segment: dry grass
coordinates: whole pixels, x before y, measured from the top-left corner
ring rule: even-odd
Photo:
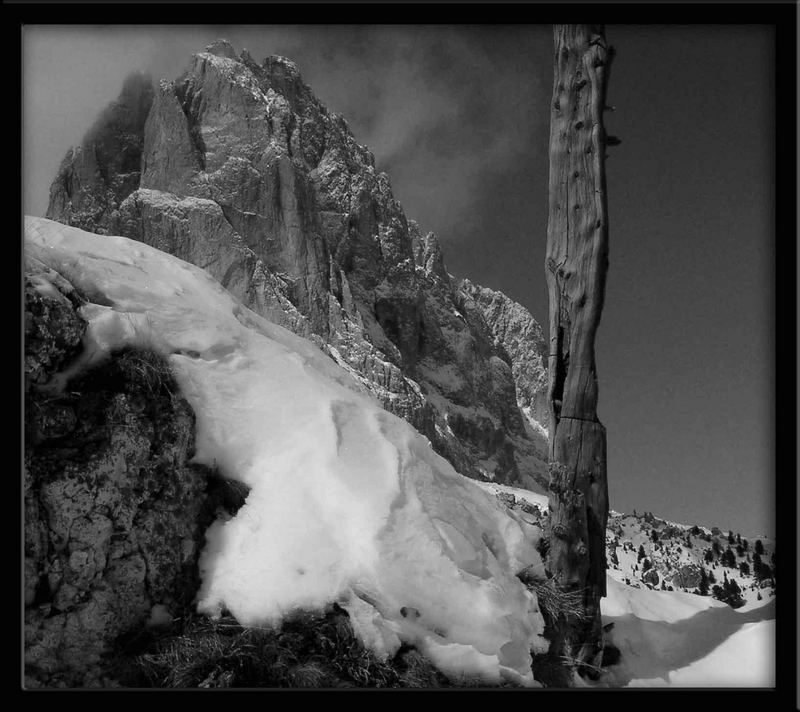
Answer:
[[[583,590],[563,591],[558,588],[552,580],[534,573],[529,569],[525,569],[517,575],[530,591],[536,594],[541,612],[547,621],[556,622],[562,615],[570,620],[581,621],[586,620],[586,613],[583,601],[584,595]]]
[[[355,635],[346,612],[336,606],[325,614],[298,612],[286,619],[279,629],[242,627],[232,617],[214,621],[198,617],[185,624],[182,633],[157,640],[135,659],[135,686],[178,688],[340,688],[344,687],[385,688],[411,687],[420,688],[452,686],[441,672],[415,650],[406,647],[393,658],[382,660],[365,648]]]
[[[139,385],[150,395],[174,395],[177,391],[175,380],[167,360],[156,351],[150,349],[138,347],[129,347],[116,354],[116,367],[123,376],[130,382]]]
[[[154,650],[138,656],[137,664],[148,686],[176,688],[219,687],[256,687],[261,688],[302,687],[328,688],[349,686],[382,687],[395,686],[399,677],[391,666],[367,652],[356,638],[344,613],[333,611],[323,616],[300,612],[287,619],[280,629],[243,627],[230,617],[216,621],[200,618],[190,621],[181,635],[159,641]]]
[[[298,612],[288,618],[277,629],[242,627],[231,616],[215,621],[198,617],[184,623],[182,632],[153,640],[136,655],[126,685],[133,687],[197,688],[412,688],[423,689],[465,687],[469,688],[488,687],[482,681],[465,676],[455,680],[449,679],[413,647],[403,646],[393,658],[381,659],[365,648],[354,634],[347,612],[335,606],[326,613]],[[510,682],[489,687],[517,687]]]
[[[544,635],[552,640],[559,621],[564,619],[576,623],[585,622],[588,618],[584,605],[584,590],[561,591],[552,580],[529,568],[517,574],[518,578],[525,584],[528,589],[536,594],[545,625]],[[575,671],[587,672],[594,676],[603,671],[568,656],[555,654],[551,651],[533,656],[532,667],[534,678],[546,687],[565,688],[572,687],[572,677]]]

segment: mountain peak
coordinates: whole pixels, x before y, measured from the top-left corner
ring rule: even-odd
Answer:
[[[130,133],[137,172],[125,183],[111,155],[100,165],[81,164],[69,156],[54,186],[48,217],[89,230],[133,238],[201,266],[255,312],[318,343],[389,410],[411,422],[463,474],[509,482],[542,482],[545,470],[541,434],[532,431],[519,407],[509,361],[474,303],[466,305],[446,271],[444,256],[435,238],[408,219],[393,196],[388,176],[375,170],[374,156],[358,143],[342,117],[327,110],[302,79],[297,65],[285,56],[269,55],[258,65],[244,49],[239,57],[230,42],[221,38],[196,55],[184,74],[172,82],[165,82],[142,121]],[[113,134],[114,124],[102,129]]]
[[[206,53],[234,60],[238,60],[235,50],[229,41],[225,39],[219,39],[206,46],[205,51]]]
[[[264,58],[262,65],[266,70],[274,70],[279,68],[283,70],[288,74],[296,75],[299,79],[300,72],[298,67],[295,62],[281,55],[270,55]]]

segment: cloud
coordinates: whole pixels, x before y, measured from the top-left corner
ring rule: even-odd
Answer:
[[[135,69],[148,71],[156,78],[174,78],[189,65],[190,56],[218,37],[227,37],[238,51],[246,47],[257,60],[269,54],[283,54],[298,63],[304,78],[323,102],[347,120],[357,139],[375,153],[378,168],[388,173],[395,193],[411,219],[419,219],[424,229],[433,229],[446,241],[455,240],[463,228],[465,214],[491,189],[496,176],[511,168],[529,148],[531,132],[546,130],[535,107],[549,96],[540,71],[530,59],[540,41],[537,28],[414,26],[200,26],[34,27],[25,30],[24,44],[26,212],[44,213],[49,185],[67,148],[79,142],[101,108],[116,97],[126,74]]]

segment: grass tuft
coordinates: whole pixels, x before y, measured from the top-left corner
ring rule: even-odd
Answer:
[[[562,615],[571,620],[583,621],[587,619],[587,614],[584,605],[584,594],[582,590],[564,591],[558,588],[552,580],[533,573],[529,569],[525,569],[516,575],[525,584],[528,589],[536,594],[540,608],[546,621],[553,622],[558,621]]]
[[[325,614],[298,612],[287,619],[279,629],[243,627],[230,617],[214,621],[200,617],[190,621],[180,635],[158,641],[154,649],[138,656],[136,663],[142,680],[147,686],[175,688],[219,687],[239,688],[244,687],[272,688],[291,687],[333,688],[338,687],[399,687],[400,676],[390,661],[384,661],[365,649],[355,635],[346,612],[336,607]]]
[[[415,688],[486,687],[480,681],[467,677],[451,680],[413,647],[405,645],[392,658],[382,659],[364,647],[355,634],[346,611],[335,604],[326,613],[299,611],[286,618],[279,628],[243,627],[230,615],[215,621],[197,616],[185,621],[179,634],[170,634],[154,640],[134,657],[132,673],[126,683],[135,687],[195,688]],[[509,682],[489,687],[517,686]]]

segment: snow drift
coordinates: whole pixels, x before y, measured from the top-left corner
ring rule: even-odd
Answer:
[[[367,645],[380,654],[392,653],[403,641],[416,645],[447,673],[476,675],[490,682],[506,678],[533,685],[530,651],[543,652],[547,647],[536,599],[514,575],[529,565],[541,566],[535,547],[540,531],[504,508],[493,495],[454,471],[409,424],[386,412],[339,367],[313,345],[247,310],[201,269],[138,242],[121,237],[99,236],[41,218],[26,217],[26,255],[63,275],[90,300],[79,311],[88,322],[82,358],[59,379],[63,385],[71,374],[129,343],[150,345],[167,355],[181,389],[197,415],[197,460],[252,487],[246,502],[234,517],[211,526],[202,560],[198,610],[214,616],[226,608],[244,625],[275,624],[291,609],[321,607],[335,599],[350,612],[356,630]]]
[[[657,591],[633,588],[608,576],[608,593],[602,604],[604,624],[614,623],[609,638],[620,649],[622,656],[620,664],[610,669],[606,684],[620,686],[738,687],[771,687],[775,685],[775,599],[760,606],[735,609],[710,597],[680,592]]]

